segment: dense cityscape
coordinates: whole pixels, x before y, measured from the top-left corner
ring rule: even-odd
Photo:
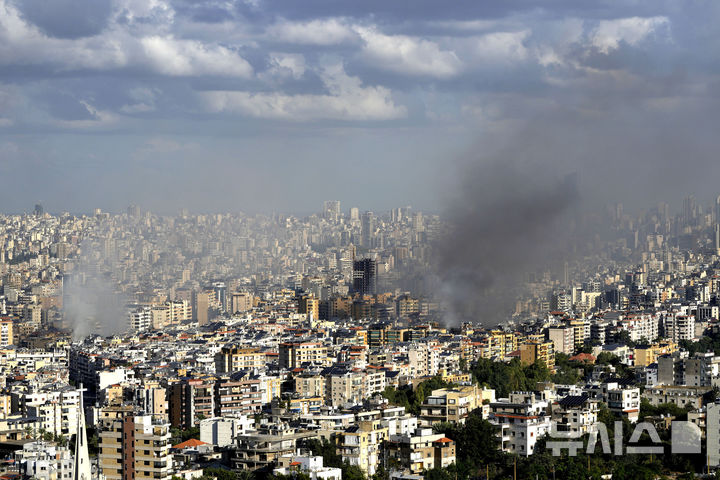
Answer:
[[[720,478],[720,81],[720,2],[711,0],[519,0],[451,2],[432,0],[0,0],[0,480],[683,480]]]
[[[1,329],[3,394],[0,438],[6,475],[30,478],[72,478],[78,471],[94,478],[269,478],[302,477],[329,479],[507,478],[549,475],[554,471],[594,478],[613,473],[615,478],[712,470],[720,465],[720,403],[714,403],[720,382],[720,296],[720,200],[707,208],[688,196],[676,215],[666,203],[633,217],[617,203],[592,217],[607,226],[607,236],[593,238],[592,255],[526,274],[523,288],[503,319],[447,317],[448,303],[440,291],[402,289],[419,276],[433,276],[435,246],[447,227],[442,218],[404,207],[377,214],[327,201],[311,216],[218,214],[159,216],[133,205],[119,215],[96,210],[93,215],[47,214],[38,203],[32,213],[0,216]],[[594,457],[550,456],[548,444],[554,431],[589,439],[605,427],[623,430],[627,438],[637,422],[650,422],[662,435],[658,459],[596,451]],[[670,455],[668,438],[673,420],[692,422],[705,440],[692,455]]]

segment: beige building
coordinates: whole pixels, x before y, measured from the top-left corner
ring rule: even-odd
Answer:
[[[312,315],[312,318],[316,320],[319,318],[319,310],[320,300],[311,295],[305,296],[299,299],[298,306],[298,313],[305,314],[309,317]]]
[[[168,480],[172,479],[172,457],[170,453],[170,425],[163,421],[154,420],[151,415],[134,415],[130,410],[121,408],[109,410],[104,409],[101,413],[100,449],[99,458],[102,473],[107,480],[157,479]]]
[[[427,397],[421,406],[419,418],[425,424],[433,425],[439,423],[448,422],[464,424],[466,419],[470,412],[483,405],[483,401],[491,402],[495,400],[495,394],[494,390],[488,390],[480,388],[476,385],[472,385],[449,389],[442,389],[434,390],[431,395]]]
[[[571,355],[574,353],[575,345],[574,328],[570,326],[562,326],[560,327],[550,327],[548,330],[548,340],[553,343],[555,352],[563,353],[567,355]]]
[[[413,475],[421,475],[427,470],[435,468],[445,468],[454,463],[456,459],[455,442],[441,433],[435,435],[430,428],[418,428],[412,434],[400,435],[391,435],[386,448],[388,463],[389,468],[402,470]]]
[[[326,382],[325,377],[319,375],[315,376],[306,375],[294,376],[295,391],[301,398],[320,397],[325,397],[325,388]]]
[[[327,348],[320,343],[310,342],[288,342],[279,345],[279,364],[281,368],[291,369],[299,367],[304,363],[311,363],[317,365],[324,365],[328,363],[327,352]]]
[[[554,370],[555,361],[554,346],[553,342],[531,341],[520,348],[520,359],[523,364],[527,365],[535,363],[535,361],[539,360],[545,364],[550,370]]]
[[[374,475],[381,460],[381,447],[384,441],[388,439],[388,429],[382,425],[381,420],[371,420],[367,421],[361,421],[355,426],[350,427],[339,435],[338,448],[338,453],[344,462],[357,466],[368,476]]]
[[[242,370],[263,369],[266,364],[266,355],[257,348],[223,347],[222,350],[215,355],[216,373],[230,373]]]
[[[325,381],[325,403],[330,406],[337,407],[348,403],[353,404],[359,403],[366,398],[365,389],[365,374],[361,372],[346,372],[328,375]]]
[[[145,383],[143,388],[137,390],[137,395],[136,404],[141,406],[144,412],[157,417],[167,418],[168,412],[168,402],[166,397],[167,393],[165,388],[161,387],[160,383],[155,381],[150,381]]]
[[[211,299],[211,292],[200,291],[202,292],[193,292],[193,320],[197,322],[200,326],[207,324],[209,320],[209,311]]]
[[[483,339],[480,346],[480,356],[483,358],[499,358],[501,359],[507,356],[512,352],[518,349],[518,343],[517,336],[513,333],[509,333],[498,330],[492,330],[488,336]]]
[[[13,322],[11,319],[5,318],[0,320],[0,347],[6,347],[14,344],[13,326]]]
[[[231,295],[231,314],[243,313],[248,311],[252,309],[253,305],[253,298],[251,294],[246,292],[238,292]]]
[[[645,367],[656,362],[658,357],[674,353],[677,349],[677,343],[670,341],[663,341],[648,346],[638,347],[634,348],[634,363],[635,367]]]

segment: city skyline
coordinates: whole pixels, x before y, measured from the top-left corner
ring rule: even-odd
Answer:
[[[716,0],[511,0],[482,2],[302,0],[0,0],[0,477],[22,480],[323,480],[691,479],[720,477],[720,122],[720,3]]]

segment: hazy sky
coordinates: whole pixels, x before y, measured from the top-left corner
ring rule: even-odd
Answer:
[[[123,210],[130,202],[168,213],[180,209],[225,211],[318,210],[323,199],[339,199],[347,207],[381,210],[402,204],[438,210],[455,184],[456,165],[509,155],[547,164],[548,168],[580,172],[582,183],[597,195],[644,202],[716,194],[719,110],[720,2],[647,0],[439,1],[324,1],[0,0],[0,212],[29,211],[39,201],[50,211]]]

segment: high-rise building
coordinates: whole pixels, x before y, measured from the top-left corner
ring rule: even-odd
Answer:
[[[327,362],[327,347],[319,343],[313,342],[288,342],[279,344],[279,353],[278,362],[281,368],[291,369],[300,367],[304,363],[310,363],[314,365],[325,365]]]
[[[39,203],[34,206],[34,212],[35,216],[42,216],[44,212],[44,210],[41,204],[40,205]]]
[[[308,319],[312,314],[312,318],[316,320],[319,318],[319,310],[320,300],[312,295],[305,295],[300,298],[298,304],[298,313],[303,313],[308,315]]]
[[[372,295],[376,294],[376,287],[377,265],[377,261],[369,258],[353,261],[353,292],[363,295]]]
[[[246,312],[252,309],[253,303],[253,297],[250,293],[244,292],[238,292],[232,294],[231,299],[230,312],[231,314],[242,313]]]
[[[197,322],[201,326],[208,323],[208,314],[210,302],[210,294],[207,292],[193,292],[193,320]]]
[[[323,217],[327,220],[334,223],[338,222],[340,218],[341,214],[341,210],[340,201],[333,200],[335,201],[325,201],[323,204]]]
[[[364,213],[363,214],[361,220],[361,237],[362,245],[366,248],[372,248],[375,235],[376,223],[376,219],[373,212],[369,211]]]
[[[169,392],[169,416],[171,424],[176,427],[187,428],[195,426],[197,420],[201,418],[211,418],[214,414],[214,379],[185,379],[171,385]]]
[[[560,327],[550,327],[548,330],[548,340],[553,343],[555,352],[559,352],[568,355],[572,355],[575,347],[575,335],[574,337],[575,329],[571,326],[564,326]]]
[[[156,479],[163,480],[170,480],[172,476],[172,457],[170,453],[170,425],[150,415],[137,415],[132,412],[115,408],[114,412],[102,412],[100,439],[100,450],[99,459],[103,476],[108,480]]]
[[[6,347],[14,344],[13,325],[13,321],[10,319],[2,319],[0,322],[0,347]]]
[[[132,204],[134,205],[130,205],[127,209],[127,215],[132,218],[139,218],[141,213],[140,208],[136,205]]]
[[[706,408],[706,414],[707,462],[709,466],[714,467],[720,466],[720,401],[716,401],[715,403],[709,403]]]
[[[351,207],[353,208],[350,208],[350,221],[353,222],[357,222],[361,219],[360,218],[359,208],[355,207]]]
[[[221,310],[225,311],[227,309],[226,296],[227,288],[224,282],[217,282],[213,285],[213,289],[215,293],[215,297],[220,306]]]

